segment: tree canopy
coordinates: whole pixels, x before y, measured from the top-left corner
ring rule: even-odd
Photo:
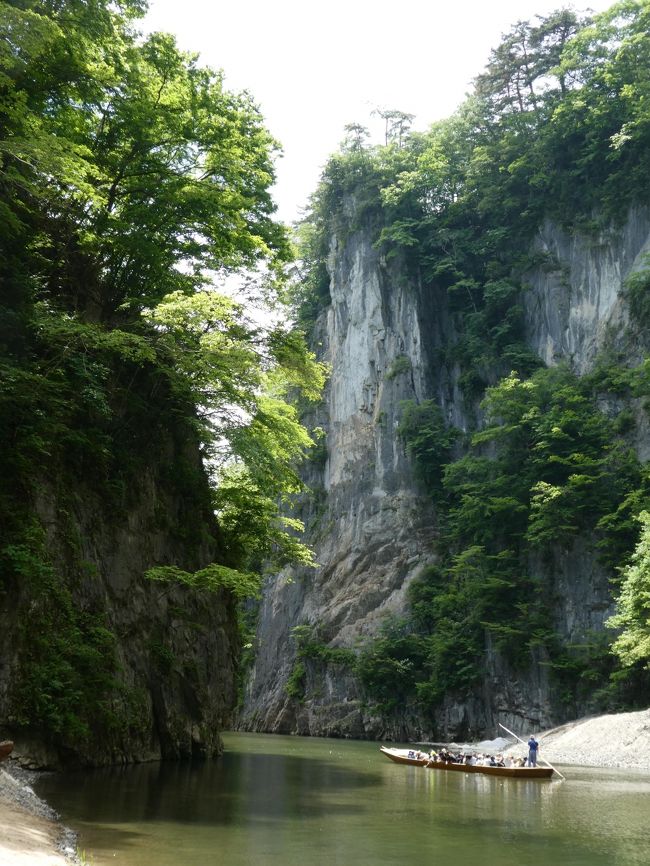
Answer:
[[[630,563],[624,570],[620,593],[617,603],[617,612],[608,622],[609,627],[618,629],[619,633],[613,645],[613,649],[624,665],[629,666],[642,661],[646,667],[650,666],[650,513],[643,511],[638,518],[641,525],[641,534]]]
[[[196,56],[179,51],[170,35],[157,33],[142,39],[134,27],[143,6],[140,2],[22,2],[4,2],[0,34],[0,204],[4,230],[0,244],[5,360],[15,371],[8,380],[25,385],[31,376],[30,395],[7,388],[4,405],[20,404],[26,414],[39,391],[44,401],[53,378],[65,388],[74,374],[72,403],[80,403],[93,392],[94,408],[109,423],[114,408],[106,393],[116,362],[159,371],[175,394],[199,411],[198,431],[211,461],[242,460],[273,501],[295,492],[299,482],[292,462],[308,449],[311,441],[285,400],[289,388],[303,390],[310,400],[319,392],[324,375],[298,335],[284,326],[263,324],[269,313],[251,319],[242,303],[214,290],[216,284],[246,269],[257,285],[258,306],[278,304],[284,265],[291,254],[285,229],[273,219],[274,206],[269,191],[274,178],[273,160],[278,149],[250,95],[226,91],[222,74],[200,65]],[[61,418],[61,426],[79,426],[69,418]]]

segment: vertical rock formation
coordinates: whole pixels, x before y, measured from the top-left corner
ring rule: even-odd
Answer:
[[[83,764],[96,765],[217,754],[221,749],[220,731],[228,724],[236,693],[235,674],[238,638],[234,601],[228,592],[210,593],[145,579],[144,572],[155,565],[172,564],[192,572],[220,558],[219,537],[197,443],[189,427],[177,420],[163,429],[152,424],[146,451],[112,489],[82,482],[73,485],[59,470],[38,481],[36,498],[29,506],[39,534],[42,530],[43,558],[39,562],[27,547],[13,550],[14,558],[24,557],[21,581],[2,575],[0,602],[0,732],[11,734],[16,742],[15,754],[26,764],[37,767]]]
[[[389,729],[366,710],[358,683],[330,652],[312,652],[297,669],[293,628],[308,625],[312,646],[353,649],[378,630],[385,614],[404,612],[406,586],[433,557],[437,515],[414,478],[412,466],[396,433],[401,400],[435,399],[452,425],[467,430],[466,410],[455,383],[454,372],[445,369],[436,350],[453,338],[444,299],[430,296],[394,259],[387,266],[373,246],[376,236],[368,225],[345,238],[333,237],[329,257],[331,304],[316,323],[315,342],[331,367],[331,380],[320,417],[314,420],[327,431],[327,459],[321,471],[312,465],[308,480],[316,494],[307,514],[308,541],[315,549],[319,568],[314,572],[287,572],[268,581],[260,611],[256,654],[240,719],[241,727],[255,730],[364,737],[427,734],[426,725],[416,718]],[[635,354],[624,337],[627,318],[623,286],[628,273],[641,267],[650,243],[650,214],[634,210],[625,226],[598,238],[570,235],[547,222],[534,243],[544,262],[526,276],[525,310],[529,346],[549,365],[566,359],[580,374],[588,369],[607,339]],[[539,652],[525,678],[516,676],[487,639],[482,686],[463,703],[450,698],[436,712],[438,732],[492,731],[497,718],[524,719],[548,725],[563,715]],[[531,571],[548,575],[557,633],[579,642],[588,632],[601,629],[612,608],[608,576],[583,538],[577,540],[572,550],[558,552],[554,563],[532,562]],[[641,434],[637,450],[647,455],[649,442]]]
[[[628,319],[627,310],[622,291],[626,278],[644,265],[644,257],[650,250],[650,215],[647,209],[631,209],[624,226],[603,231],[596,237],[568,233],[549,222],[542,226],[533,245],[534,252],[543,254],[545,263],[528,276],[529,290],[525,298],[528,340],[531,347],[548,366],[568,360],[579,374],[587,371],[607,339],[616,340],[621,345]],[[634,346],[626,348],[631,360],[635,360]]]
[[[432,558],[431,543],[434,532],[434,513],[415,481],[409,462],[396,435],[400,402],[407,399],[420,400],[431,391],[430,353],[439,342],[440,321],[430,314],[417,285],[405,285],[399,267],[387,266],[373,247],[374,235],[369,225],[343,240],[333,238],[329,260],[331,304],[317,322],[315,337],[323,357],[332,367],[323,410],[314,420],[326,430],[327,459],[321,473],[312,471],[309,481],[316,493],[314,506],[307,512],[308,540],[316,549],[317,570],[286,573],[268,582],[261,610],[257,642],[259,648],[249,683],[241,725],[259,730],[363,736],[369,723],[361,710],[355,684],[339,670],[326,675],[320,696],[301,704],[288,697],[285,687],[294,665],[295,645],[290,629],[304,623],[314,627],[318,641],[334,646],[354,646],[357,640],[376,632],[385,614],[403,609],[405,590],[413,576]]]

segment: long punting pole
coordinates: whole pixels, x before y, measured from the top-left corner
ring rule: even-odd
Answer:
[[[513,732],[503,725],[504,724],[499,723],[499,726],[512,736],[514,737],[525,746],[527,745],[524,741]],[[566,777],[544,758],[539,758],[542,760],[555,772],[563,779],[566,779]]]

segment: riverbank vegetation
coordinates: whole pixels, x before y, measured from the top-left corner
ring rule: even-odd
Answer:
[[[380,636],[360,648],[353,666],[369,702],[389,718],[409,712],[427,717],[448,695],[467,696],[481,675],[488,645],[506,657],[514,670],[525,671],[533,659],[546,666],[568,717],[574,705],[609,708],[633,705],[647,695],[647,651],[630,652],[629,644],[638,645],[636,627],[648,628],[640,581],[628,570],[617,625],[625,630],[611,653],[614,632],[599,631],[577,643],[555,632],[548,578],[561,556],[577,557],[584,542],[612,581],[614,594],[638,540],[638,515],[650,503],[650,477],[634,448],[637,427],[648,412],[650,392],[647,329],[648,269],[639,271],[626,283],[630,318],[625,336],[607,343],[588,374],[580,376],[569,358],[547,369],[525,342],[523,303],[528,274],[536,268],[557,269],[557,263],[532,244],[536,231],[548,221],[564,232],[593,238],[594,244],[623,224],[633,208],[647,208],[650,198],[650,10],[647,3],[625,0],[594,18],[566,10],[515,25],[495,50],[469,98],[450,119],[434,124],[427,133],[408,132],[410,117],[399,112],[386,113],[386,143],[368,147],[364,127],[352,124],[340,151],[329,160],[302,234],[309,275],[303,286],[303,321],[309,324],[328,303],[324,249],[332,234],[342,243],[360,229],[371,232],[385,261],[396,260],[436,307],[448,311],[448,336],[431,371],[432,381],[458,381],[470,430],[453,430],[436,400],[404,404],[399,434],[438,516],[437,564],[425,570],[409,589],[409,608],[403,620],[388,620]]]

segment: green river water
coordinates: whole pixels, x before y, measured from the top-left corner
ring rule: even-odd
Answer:
[[[232,733],[224,735],[226,754],[219,760],[200,763],[150,764],[41,778],[38,789],[80,835],[79,847],[96,866],[403,866],[650,866],[650,773],[565,767],[566,781],[533,781],[449,773],[393,764],[379,754],[377,743]]]

